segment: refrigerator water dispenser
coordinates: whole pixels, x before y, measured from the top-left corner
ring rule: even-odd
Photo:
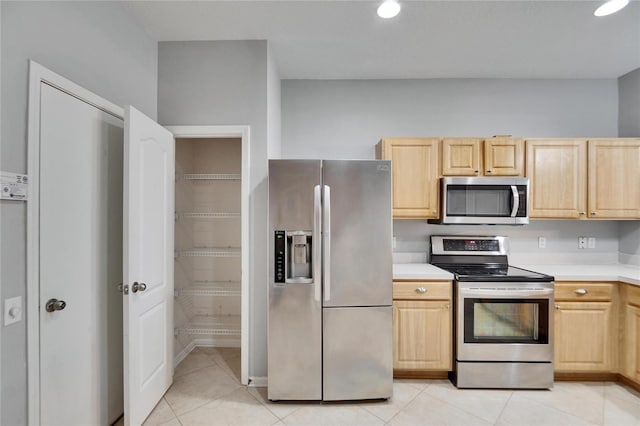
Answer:
[[[312,268],[312,255],[313,233],[309,231],[295,230],[297,231],[275,231],[275,275],[274,279],[276,283],[305,284],[313,283]]]

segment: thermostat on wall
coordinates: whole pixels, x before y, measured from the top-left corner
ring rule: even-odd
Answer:
[[[0,199],[20,201],[24,201],[27,200],[28,192],[28,185],[29,179],[27,175],[19,174],[8,172],[0,172]]]

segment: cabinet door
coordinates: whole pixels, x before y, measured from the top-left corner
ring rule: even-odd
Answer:
[[[439,139],[429,138],[402,138],[398,139],[382,139],[382,159],[391,160],[392,164],[392,178],[393,218],[437,218],[439,209],[438,205],[439,195]]]
[[[393,322],[394,328],[393,339],[394,345],[393,356],[394,360],[393,364],[395,369],[434,370],[450,370],[452,361],[452,316],[450,306],[450,301],[393,301]]]
[[[481,158],[482,140],[475,138],[448,138],[442,140],[442,174],[445,176],[476,176],[481,174]]]
[[[567,140],[531,139],[526,141],[526,176],[530,178],[530,202],[529,209],[531,218],[586,218],[587,156],[587,140]]]
[[[588,144],[589,166],[589,180],[588,184],[589,204],[588,216],[596,218],[640,218],[640,191],[637,186],[640,181],[640,139],[636,138],[630,139],[611,139],[589,140]]]
[[[500,137],[495,137],[484,141],[484,174],[487,176],[524,176],[524,140],[520,138]]]
[[[625,305],[625,319],[623,339],[622,363],[621,370],[622,374],[628,378],[640,383],[640,308],[630,304]]]
[[[615,344],[617,336],[615,319],[611,302],[560,302],[556,304],[554,332],[554,355],[555,371],[572,372],[588,371],[599,372],[610,372],[615,370]]]

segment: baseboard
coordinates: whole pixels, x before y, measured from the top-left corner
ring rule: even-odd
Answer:
[[[618,380],[622,383],[628,386],[638,392],[640,392],[640,383],[633,381],[622,375],[618,374]]]
[[[267,387],[268,385],[268,378],[263,376],[259,377],[251,376],[250,378],[249,376],[249,381],[248,386],[251,387]]]
[[[190,352],[192,352],[194,348],[195,350],[196,344],[192,340],[183,350],[176,355],[174,356],[173,365],[174,369],[188,356]]]
[[[240,340],[236,338],[222,338],[215,336],[212,337],[202,338],[192,340],[196,347],[215,347],[236,348],[240,348],[241,344]]]
[[[620,375],[616,373],[598,372],[555,372],[554,375],[554,381],[619,381]]]
[[[448,379],[448,371],[442,371],[420,370],[401,370],[393,369],[393,375],[394,379]]]

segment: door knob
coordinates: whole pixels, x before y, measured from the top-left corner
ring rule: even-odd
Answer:
[[[61,310],[65,309],[66,305],[65,301],[53,298],[46,302],[45,308],[47,312],[61,311]]]
[[[134,282],[131,287],[131,291],[134,293],[138,292],[138,291],[142,292],[146,290],[147,286],[145,283],[142,283]]]

